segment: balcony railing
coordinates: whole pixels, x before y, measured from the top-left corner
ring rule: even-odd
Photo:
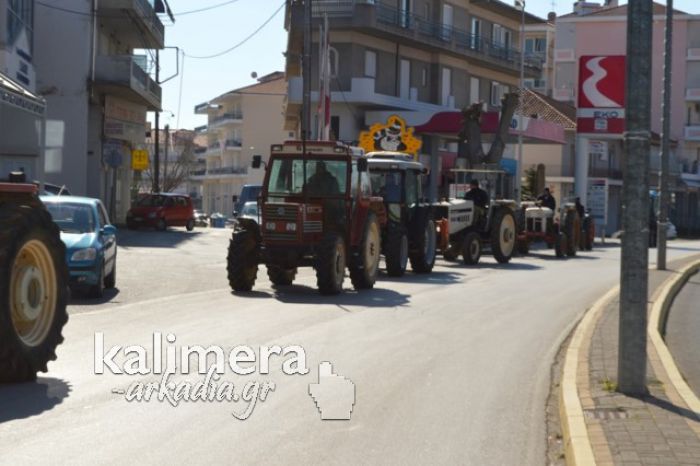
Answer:
[[[247,174],[247,167],[222,167],[221,168],[209,169],[207,171],[207,175],[215,175],[236,174]]]
[[[210,120],[209,125],[210,126],[229,121],[241,120],[243,117],[241,112],[228,112],[221,115],[215,117]]]
[[[157,48],[162,48],[164,39],[165,27],[158,17],[151,3],[147,0],[101,0],[97,4],[99,10],[104,10],[105,13],[104,18],[107,20],[113,20],[119,23],[123,29],[125,24],[122,18],[119,14],[130,13],[130,17],[136,16],[148,28],[148,32],[153,35],[156,42],[147,45]],[[144,41],[142,27],[138,26],[138,35],[142,37],[141,41]]]
[[[353,27],[362,26],[390,32],[419,42],[465,54],[498,61],[512,69],[517,69],[520,65],[520,52],[506,44],[495,42],[486,37],[449,25],[431,21],[419,15],[370,0],[314,0],[313,5],[313,16],[320,17],[325,14],[331,19],[335,18],[352,20]],[[538,56],[525,57],[525,66],[528,71],[540,71],[542,66],[542,58]],[[370,19],[366,19],[354,10],[360,5],[363,9],[362,13],[366,13],[365,8],[373,8],[376,16],[376,24]]]
[[[227,148],[238,148],[242,147],[242,144],[240,140],[234,139],[227,139],[224,146]]]

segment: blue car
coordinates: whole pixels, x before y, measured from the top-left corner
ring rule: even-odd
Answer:
[[[70,196],[42,196],[41,198],[61,232],[61,238],[66,247],[66,258],[69,268],[71,289],[87,291],[90,297],[101,298],[105,289],[115,288],[116,282],[116,260],[117,254],[116,227],[110,224],[106,209],[100,200],[90,198]]]

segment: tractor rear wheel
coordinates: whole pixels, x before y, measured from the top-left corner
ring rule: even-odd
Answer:
[[[491,248],[494,258],[500,263],[508,263],[512,256],[515,247],[516,233],[516,222],[513,214],[508,208],[498,208],[495,213],[491,229]]]
[[[287,286],[292,285],[297,273],[297,269],[295,268],[286,269],[279,266],[273,265],[267,265],[267,274],[269,278],[273,285],[278,286]]]
[[[592,218],[588,217],[583,219],[583,227],[584,249],[587,251],[592,251],[595,238],[595,225]]]
[[[436,229],[433,220],[428,218],[425,223],[423,231],[418,233],[415,244],[413,246],[413,252],[409,255],[412,269],[415,273],[430,273],[433,269],[436,257],[436,250],[437,244]]]
[[[258,267],[259,243],[254,232],[244,229],[240,229],[233,232],[229,245],[227,260],[227,266],[228,278],[230,286],[235,292],[244,292],[251,291],[255,283],[257,277]]]
[[[562,232],[558,232],[556,236],[554,244],[555,253],[557,258],[562,258],[566,257],[566,252],[568,249],[568,239],[566,233]]]
[[[0,208],[0,382],[20,382],[34,380],[38,371],[46,372],[48,362],[56,359],[55,349],[63,340],[61,331],[68,319],[66,309],[68,272],[65,259],[65,247],[60,238],[60,232],[47,211],[42,208],[5,205]]]
[[[580,243],[581,226],[578,214],[575,210],[571,210],[566,213],[564,223],[564,231],[567,236],[567,243],[566,254],[571,257],[575,257]]]
[[[462,254],[465,265],[474,265],[478,264],[481,254],[482,247],[480,235],[476,232],[470,232],[465,235],[462,247]]]
[[[388,276],[398,277],[403,276],[407,268],[409,247],[406,229],[401,224],[393,223],[389,224],[387,235],[385,257],[387,272]]]
[[[370,211],[367,216],[362,238],[356,255],[353,256],[349,267],[351,282],[356,290],[373,288],[377,279],[381,245],[381,235],[379,222],[374,212]]]
[[[321,241],[317,250],[315,266],[317,281],[317,286],[321,294],[328,295],[338,294],[342,291],[345,274],[346,260],[346,252],[345,243],[342,236],[338,233],[330,232],[325,235]]]

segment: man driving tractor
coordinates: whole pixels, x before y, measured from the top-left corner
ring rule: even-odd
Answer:
[[[333,174],[329,172],[324,161],[317,161],[315,173],[309,177],[306,188],[309,195],[321,197],[338,195],[340,192],[339,184],[337,179]]]

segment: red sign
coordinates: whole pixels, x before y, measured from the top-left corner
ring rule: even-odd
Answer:
[[[577,129],[579,133],[618,134],[624,132],[625,106],[625,56],[582,56],[579,62],[579,80],[577,118]]]

